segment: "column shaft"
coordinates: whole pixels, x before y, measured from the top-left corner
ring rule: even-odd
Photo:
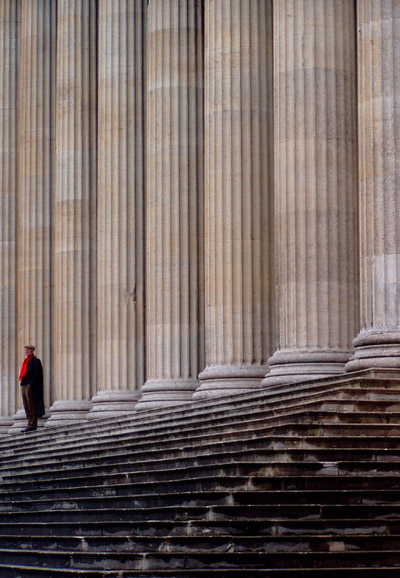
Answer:
[[[51,409],[52,415],[47,425],[56,425],[81,419],[90,407],[90,399],[96,388],[96,181],[96,8],[96,0],[58,0],[57,85],[57,151],[55,269],[56,283],[56,299],[55,308],[56,330],[55,356],[56,360],[56,402]]]
[[[0,61],[2,65],[0,71],[0,211],[1,218],[0,241],[0,348],[1,352],[0,363],[0,416],[0,432],[7,431],[12,422],[10,418],[16,411],[19,392],[17,388],[18,378],[17,374],[19,357],[17,353],[17,321],[16,312],[17,302],[16,231],[17,147],[17,37],[19,28],[20,6],[15,0],[0,0],[0,36],[2,41],[0,45]]]
[[[278,322],[278,350],[270,360],[270,372],[263,385],[283,382],[294,382],[343,372],[351,350],[351,341],[358,323],[357,300],[357,188],[355,27],[353,3],[344,0],[275,0],[274,8],[275,196],[276,254]]]
[[[148,9],[148,82],[147,243],[147,301],[146,306],[147,324],[147,381],[142,390],[143,396],[136,408],[142,409],[175,404],[190,400],[198,384],[197,377],[201,365],[202,331],[200,315],[202,294],[202,213],[203,193],[202,170],[202,15],[201,4],[195,0],[150,0]]]
[[[54,231],[53,226],[53,195],[55,172],[54,154],[55,134],[55,98],[56,4],[51,0],[34,0],[21,3],[21,29],[18,89],[19,100],[18,189],[18,366],[23,362],[23,347],[27,342],[36,344],[36,355],[42,359],[45,375],[45,408],[50,406],[50,382],[54,367],[52,354],[54,305],[53,298],[53,279],[52,275]]]
[[[241,391],[259,386],[266,371],[268,356],[273,352],[273,275],[271,235],[272,197],[272,25],[271,2],[263,0],[205,0],[205,245],[206,311],[206,369],[200,374],[201,386],[194,396],[199,398]]]
[[[359,38],[358,53],[359,143],[360,227],[361,265],[361,330],[354,342],[356,347],[354,358],[345,366],[348,371],[378,367],[400,367],[400,361],[400,143],[400,112],[398,103],[400,98],[400,63],[398,59],[400,42],[400,0],[362,0],[357,3]]]
[[[138,391],[144,382],[144,122],[145,115],[144,106],[145,17],[147,3],[143,0],[101,0],[99,6],[99,91],[98,182],[98,393],[93,399],[94,405],[89,417],[100,417],[132,411],[138,398]]]

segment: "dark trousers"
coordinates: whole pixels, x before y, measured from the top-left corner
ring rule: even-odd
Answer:
[[[28,428],[37,430],[37,419],[34,392],[32,387],[29,383],[28,385],[22,385],[21,387],[23,403],[27,419],[28,419]]]

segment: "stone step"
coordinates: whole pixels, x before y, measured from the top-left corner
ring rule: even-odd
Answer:
[[[221,520],[234,517],[238,519],[252,519],[261,516],[262,518],[301,519],[311,518],[328,520],[333,519],[351,518],[388,519],[400,516],[400,504],[380,504],[376,505],[366,504],[302,504],[236,505],[170,506],[148,507],[101,508],[81,509],[71,508],[67,502],[64,507],[53,507],[49,510],[41,510],[33,508],[28,511],[14,511],[0,512],[0,523],[29,521],[33,518],[38,522],[54,522],[61,521],[65,522],[92,521],[124,521],[128,520],[137,521],[143,520],[147,522],[155,520]]]
[[[115,434],[121,437],[123,431],[130,430],[140,424],[151,425],[156,428],[163,424],[170,424],[183,418],[186,423],[201,418],[200,422],[212,418],[216,427],[215,416],[222,418],[231,410],[242,412],[245,406],[249,416],[253,407],[267,404],[274,400],[279,400],[286,404],[288,400],[299,401],[305,400],[305,396],[322,393],[333,392],[343,389],[372,389],[385,391],[400,390],[400,384],[395,371],[392,376],[389,372],[383,377],[366,372],[356,372],[350,376],[346,374],[342,376],[305,382],[292,385],[279,385],[241,394],[200,401],[192,402],[176,408],[165,408],[143,412],[133,415],[111,418],[99,419],[74,425],[69,425],[67,432],[69,440],[76,436],[75,442],[80,437],[87,440],[88,434],[94,437],[110,435],[115,429]],[[59,442],[67,430],[62,426],[51,427],[51,432],[44,431],[43,436],[49,436],[49,442],[56,437]],[[3,447],[7,451],[11,445],[20,446],[20,440],[11,440],[7,439],[0,439],[0,452]]]
[[[387,459],[397,459],[397,456],[394,454],[390,455],[390,451],[385,451],[386,456],[376,454],[375,458],[372,459]],[[34,470],[30,469],[29,473],[26,474],[31,478],[31,477],[34,473],[38,474],[39,478],[43,477],[43,464],[42,464],[38,466],[41,471],[34,472]],[[258,440],[250,440],[247,444],[251,447],[253,444],[253,448],[254,447],[260,444]],[[23,479],[24,474],[22,470],[17,468],[16,467],[15,472],[16,474],[18,471],[18,476],[20,480]],[[68,473],[69,476],[73,476],[76,477],[76,474],[79,473],[77,468],[74,468],[74,472],[71,470]],[[85,461],[84,471],[85,477],[89,474],[89,470],[88,465]],[[230,446],[226,444],[223,444],[218,447],[221,447],[226,449]],[[95,474],[95,475],[99,475],[100,473],[98,470],[97,466],[95,466],[94,470],[97,470]],[[91,459],[92,464],[96,464],[96,457],[95,457]],[[323,458],[320,458],[324,460],[324,461],[328,460],[329,461],[330,460],[329,456],[327,456]],[[61,471],[64,475],[65,471],[65,464],[61,467],[63,468]],[[53,469],[52,478],[54,478],[57,471]],[[207,460],[207,456],[200,457],[200,460]],[[3,481],[6,479],[5,472],[3,472]],[[172,464],[175,465],[175,460],[170,460],[170,463],[174,463]],[[207,447],[203,449],[207,452],[208,449],[211,449]],[[73,464],[69,463],[68,465],[72,468]],[[113,460],[117,456],[114,456],[110,459]],[[125,456],[122,461],[126,462],[126,460]],[[188,448],[192,451],[196,451],[192,448]],[[344,453],[342,453],[341,458],[345,457],[344,456]],[[307,441],[308,445],[310,445],[310,440]],[[124,464],[124,468],[126,471],[126,464]],[[47,478],[47,473],[44,473],[45,478],[46,476]],[[372,448],[369,445],[370,449],[370,450],[367,451],[371,451]],[[388,440],[388,445],[390,444],[390,440]],[[358,447],[361,447],[361,444],[358,444]],[[146,464],[146,467],[150,465],[151,464]],[[321,439],[321,443],[325,440]],[[268,442],[266,439],[266,444],[267,446]],[[333,447],[331,451],[335,451]],[[60,468],[59,466],[58,472],[60,472]],[[392,446],[395,444],[393,443],[390,445]],[[165,460],[164,462],[164,466],[166,464]],[[380,444],[374,444],[377,445],[382,445]],[[297,449],[302,449],[301,447]],[[110,466],[108,467],[114,467],[112,466],[108,465]],[[12,476],[15,478],[15,475]],[[149,453],[153,453],[155,452],[151,452]],[[276,458],[277,454],[275,454]],[[130,457],[133,458],[133,456]],[[143,458],[143,456],[140,457]],[[41,475],[42,472],[42,476]]]
[[[309,448],[313,446],[318,447],[327,444],[333,447],[347,446],[348,437],[344,438],[338,437],[337,435],[331,438],[324,436],[313,437],[311,436],[305,437],[293,436],[273,436],[264,438],[266,447],[276,444],[284,448],[287,443],[292,444],[296,443],[299,448]],[[399,438],[392,436],[377,437],[380,431],[377,431],[375,437],[369,437],[353,436],[351,439],[353,445],[357,447],[361,447],[365,446],[370,448],[383,446],[389,449],[397,446]],[[291,427],[299,429],[300,425],[306,424],[296,424]],[[389,426],[392,434],[394,429],[399,429]],[[340,426],[335,425],[335,434]],[[390,430],[384,429],[384,434]],[[302,432],[306,427],[302,428]],[[3,476],[3,483],[5,479]],[[0,485],[0,492],[2,491]]]
[[[188,431],[178,431],[173,434],[170,432],[167,438],[151,432],[142,432],[142,437],[138,439],[125,438],[121,439],[97,439],[67,446],[58,444],[52,446],[48,443],[44,448],[41,444],[27,452],[26,447],[20,448],[19,454],[15,447],[1,452],[1,469],[9,463],[15,464],[19,462],[30,463],[43,458],[63,456],[68,452],[71,457],[78,456],[92,455],[94,450],[98,453],[105,452],[141,450],[153,448],[155,444],[161,449],[179,447],[183,445],[192,447],[207,444],[237,441],[248,438],[250,432],[253,437],[277,437],[283,427],[287,433],[285,437],[312,436],[325,437],[331,435],[337,435],[338,428],[341,435],[351,435],[370,436],[370,427],[374,429],[377,434],[387,435],[390,426],[386,424],[369,424],[365,427],[361,424],[351,424],[346,425],[330,424],[329,429],[321,431],[321,425],[316,426],[312,423],[304,423],[298,419],[292,423],[288,422],[282,425],[267,424],[262,420],[249,420],[247,424],[230,424],[228,429],[222,431],[208,428],[204,431],[200,428]],[[394,426],[391,431],[394,438],[398,433],[398,429]],[[296,414],[296,418],[302,418],[301,414]],[[329,424],[322,424],[327,428]],[[41,434],[29,434],[35,436]]]
[[[271,425],[265,429],[265,434],[278,435],[284,433],[289,436],[296,437],[321,437],[329,439],[332,437],[351,437],[356,444],[358,438],[364,439],[369,437],[383,440],[387,437],[391,437],[396,438],[399,432],[399,424],[371,423],[366,424],[358,423],[316,423],[298,422],[300,421],[277,426]]]
[[[0,551],[21,549],[26,550],[55,550],[65,552],[110,552],[114,553],[123,552],[181,552],[194,550],[198,552],[330,552],[365,550],[389,550],[394,551],[400,549],[400,535],[350,535],[346,536],[301,534],[301,536],[290,535],[274,536],[223,534],[208,536],[186,536],[182,535],[146,536],[127,535],[113,536],[64,536],[60,535],[42,536],[14,535],[10,534],[0,535]]]
[[[161,421],[173,422],[174,416],[180,417],[184,416],[190,419],[191,413],[196,415],[202,412],[209,415],[210,409],[214,413],[225,413],[231,409],[246,407],[250,410],[252,406],[269,403],[275,400],[303,400],[305,396],[311,395],[315,393],[334,391],[346,389],[371,389],[389,392],[393,390],[400,390],[400,382],[395,374],[382,378],[375,378],[371,375],[363,375],[359,372],[351,375],[345,374],[343,376],[325,379],[319,379],[302,383],[271,386],[266,389],[253,390],[246,393],[232,395],[200,401],[194,401],[173,408],[171,407],[151,410],[144,412],[139,412],[134,416],[119,416],[115,418],[102,418],[80,424],[71,424],[67,430],[72,434],[81,430],[89,431],[93,433],[103,430],[103,424],[107,423],[111,428],[126,424],[131,424],[132,420],[150,423],[156,425]],[[64,426],[52,427],[52,433],[65,430]],[[0,439],[0,447],[8,446],[8,442]]]
[[[120,420],[102,420],[69,428],[57,428],[12,440],[7,448],[0,444],[2,467],[0,485],[0,577],[69,576],[95,576],[98,568],[103,578],[116,570],[118,576],[222,576],[281,575],[346,576],[361,568],[365,578],[369,569],[400,573],[400,443],[400,380],[388,386],[386,379],[363,383],[359,376],[349,387],[337,379],[315,382],[309,386],[284,387],[213,401],[194,403],[169,411],[155,411]]]
[[[165,569],[133,571],[127,570],[103,570],[47,568],[40,568],[32,566],[25,566],[10,564],[4,565],[0,563],[1,578],[73,578],[77,577],[90,578],[198,578],[222,577],[227,578],[243,578],[244,570],[246,578],[367,578],[399,578],[399,567],[364,568],[348,568],[340,567],[340,577],[337,568],[309,568],[305,569],[295,568],[288,570],[280,568],[276,569],[232,569],[225,569],[213,568],[211,573],[208,568],[200,569]]]
[[[304,534],[300,537],[296,536],[225,535],[221,534],[217,536],[165,536],[161,537],[149,536],[98,536],[94,537],[68,536],[52,536],[50,541],[48,536],[0,535],[0,551],[21,549],[25,551],[49,550],[63,552],[105,552],[110,553],[129,552],[136,553],[147,552],[151,553],[162,552],[172,553],[176,552],[181,553],[186,551],[207,552],[266,552],[276,553],[313,552],[353,552],[358,550],[385,551],[395,551],[400,549],[400,535],[386,536],[382,535],[362,536],[347,536],[338,538],[332,535],[317,536]]]
[[[67,552],[43,550],[18,550],[0,550],[0,564],[5,562],[6,557],[9,564],[34,565],[43,567],[62,568],[69,567],[83,569],[95,568],[132,570],[134,571],[167,569],[195,569],[210,568],[229,569],[233,567],[245,569],[258,569],[321,568],[362,567],[366,568],[377,567],[400,567],[400,550],[376,550],[364,552],[359,551],[321,552],[199,552],[195,551],[170,553],[166,552],[144,552],[140,553],[130,552]]]
[[[77,447],[72,446],[68,452],[71,457],[78,456],[84,457],[93,455],[93,451],[99,454],[105,455],[119,451],[137,452],[154,448],[155,444],[162,450],[178,448],[211,447],[235,442],[240,443],[248,439],[250,433],[253,438],[264,439],[266,444],[271,445],[279,441],[283,441],[287,444],[291,441],[298,443],[300,437],[304,444],[318,443],[322,445],[332,443],[328,440],[333,437],[336,446],[360,447],[363,443],[368,441],[367,448],[373,443],[375,448],[379,445],[384,447],[385,441],[392,447],[398,447],[400,438],[398,426],[391,426],[387,424],[349,424],[345,426],[340,424],[321,424],[316,425],[299,422],[286,424],[282,426],[266,425],[258,422],[249,422],[249,427],[236,429],[224,432],[195,432],[188,438],[186,434],[165,439],[156,439],[152,436],[147,436],[139,440],[121,440],[117,442],[100,441],[93,447],[87,444]],[[2,453],[0,469],[6,469],[9,463],[15,465],[19,463],[30,464],[36,461],[64,456],[67,450],[64,446],[51,449],[41,447],[30,453],[24,452],[18,455],[12,450]],[[353,439],[353,445],[347,443],[349,439]],[[284,428],[285,436],[280,433]],[[361,437],[355,441],[354,437]]]
[[[145,452],[116,452],[110,455],[97,455],[75,458],[67,457],[67,466],[70,473],[84,469],[88,474],[95,470],[99,470],[99,461],[104,472],[119,466],[150,470],[154,469],[174,467],[184,467],[195,459],[197,465],[207,464],[211,461],[216,461],[221,464],[234,460],[240,461],[246,460],[249,455],[253,456],[254,461],[267,461],[271,462],[290,461],[296,462],[301,461],[307,462],[311,461],[328,462],[361,460],[359,461],[398,461],[400,457],[399,451],[394,449],[374,448],[315,448],[305,449],[297,447],[276,449],[265,447],[264,440],[255,439],[244,440],[242,444],[219,444],[212,452],[210,447],[186,448],[180,448],[173,450],[171,455],[166,450],[161,458],[158,448],[150,449]],[[66,464],[51,458],[49,460],[32,464],[18,463],[11,469],[1,471],[2,478],[7,479],[27,475],[31,478],[40,479],[48,476],[50,470],[53,478],[57,473],[66,471]]]
[[[400,504],[400,490],[370,490],[344,490],[330,489],[314,490],[243,491],[223,491],[177,492],[142,494],[114,494],[106,493],[102,495],[78,497],[62,496],[58,498],[51,496],[41,499],[24,499],[18,500],[10,494],[9,499],[0,501],[0,512],[40,510],[46,510],[51,508],[74,509],[107,508],[120,508],[127,505],[141,508],[178,505],[183,506],[217,504],[242,505],[267,504],[365,504],[371,505],[378,504]]]
[[[351,476],[355,473],[359,476],[373,476],[400,475],[400,461],[382,461],[318,462],[273,462],[235,461],[227,463],[210,463],[199,465],[192,464],[185,467],[172,467],[165,469],[138,469],[140,465],[121,465],[119,471],[109,470],[105,472],[102,466],[93,469],[85,474],[84,470],[67,470],[60,472],[44,472],[42,476],[35,476],[35,488],[47,488],[64,487],[70,485],[73,479],[74,483],[91,484],[106,483],[112,485],[122,482],[152,482],[182,479],[182,477],[190,478],[194,475],[201,477],[208,476],[264,476],[268,477],[297,476]],[[32,479],[28,472],[15,477],[10,475],[8,479],[16,487],[23,479],[32,488]],[[10,488],[11,484],[0,483],[3,489]]]
[[[77,577],[86,578],[130,578],[139,576],[136,572],[133,574],[129,571],[126,572],[118,570],[98,570],[71,568],[67,569],[61,568],[29,566],[25,565],[8,563],[0,564],[0,574],[2,578],[73,578]],[[156,578],[154,572],[152,578]],[[152,575],[147,573],[147,576]]]
[[[193,466],[182,469],[154,470],[150,473],[134,469],[129,472],[124,466],[118,471],[105,473],[95,472],[90,474],[65,471],[59,477],[50,477],[46,476],[40,480],[36,479],[34,485],[35,489],[61,488],[70,487],[71,483],[77,486],[82,485],[96,485],[100,484],[113,486],[122,483],[154,483],[168,483],[185,479],[191,479],[192,475],[200,479],[204,477],[213,478],[234,477],[238,476],[247,477],[257,476],[261,465],[251,462],[236,462],[238,463],[223,464],[223,468],[217,464],[209,464],[199,468]],[[0,487],[6,490],[18,488],[32,488],[32,482],[28,473],[15,479],[0,480]],[[312,475],[320,467],[317,463],[312,468]],[[334,472],[335,477],[338,472]]]
[[[240,432],[253,433],[260,427],[265,428],[269,421],[276,422],[277,417],[283,423],[287,422],[287,415],[293,415],[293,411],[288,406],[278,411],[260,410],[246,417],[242,415],[234,418],[227,416],[220,417],[218,421],[218,427],[215,426],[215,420],[208,417],[208,423],[196,423],[194,427],[186,421],[183,428],[181,422],[174,425],[168,424],[162,428],[151,427],[127,432],[115,432],[112,437],[107,431],[100,436],[91,435],[89,438],[76,440],[75,438],[70,439],[67,435],[63,436],[58,432],[55,440],[49,437],[49,431],[40,431],[27,435],[21,435],[20,445],[14,443],[0,453],[2,464],[10,463],[15,464],[18,459],[26,460],[28,455],[32,460],[36,458],[42,459],[50,454],[56,456],[65,454],[68,450],[71,455],[84,453],[92,455],[94,451],[99,452],[103,449],[118,449],[136,444],[140,447],[153,447],[161,441],[161,447],[166,444],[174,443],[174,439],[178,433],[179,438],[202,441],[205,436],[240,435]],[[307,410],[304,405],[301,410],[296,406],[295,411],[296,421],[308,418]],[[316,410],[321,403],[312,405]]]
[[[246,505],[299,504],[303,505],[350,504],[365,504],[369,505],[386,504],[393,504],[400,505],[400,490],[370,490],[342,490],[332,489],[314,490],[241,491],[184,491],[164,493],[152,493],[111,495],[107,492],[102,495],[79,497],[60,496],[58,499],[50,494],[46,498],[33,500],[25,496],[24,500],[16,500],[11,493],[9,499],[0,501],[0,512],[14,512],[45,511],[51,509],[74,509],[84,510],[104,508],[109,509],[113,508],[118,509],[125,507],[146,508],[178,506],[207,505]]]
[[[68,454],[69,465],[74,468],[76,464],[84,463],[85,467],[97,462],[100,458],[104,463],[117,461],[119,459],[126,461],[133,461],[136,455],[142,460],[146,460],[152,456],[159,456],[161,450],[170,458],[183,456],[190,457],[213,452],[229,451],[230,452],[247,450],[252,451],[259,448],[289,452],[293,450],[332,450],[340,448],[347,452],[352,451],[364,451],[364,448],[377,449],[388,452],[392,449],[400,451],[400,436],[368,436],[356,438],[347,436],[320,436],[268,435],[258,432],[253,432],[250,438],[236,432],[234,436],[215,440],[208,438],[204,440],[194,439],[190,441],[183,439],[172,442],[167,440],[164,444],[156,443],[139,443],[121,444],[120,448],[106,447],[96,450],[95,456],[92,449]],[[41,457],[34,455],[28,455],[12,462],[14,472],[20,471],[29,467],[33,472],[35,467],[39,469],[59,463],[58,457],[60,453],[45,454]],[[6,475],[11,462],[1,464],[0,472]]]
[[[299,388],[293,387],[289,388],[292,393],[288,396],[282,393],[286,388],[279,387],[275,392],[265,390],[207,400],[188,403],[174,408],[166,408],[137,413],[132,415],[115,418],[98,419],[69,425],[68,428],[57,426],[39,431],[34,435],[13,437],[0,440],[0,453],[3,449],[7,452],[11,448],[22,451],[25,446],[31,447],[34,440],[40,443],[46,438],[49,448],[54,444],[61,444],[71,442],[76,446],[80,441],[87,442],[89,437],[95,439],[115,437],[122,440],[127,434],[137,437],[137,433],[147,430],[152,432],[167,433],[177,428],[188,427],[192,426],[217,428],[231,418],[240,418],[246,422],[256,411],[270,411],[273,406],[274,400],[282,408],[298,406],[299,400],[304,404],[308,400],[325,398],[330,391],[335,395],[344,387],[338,383],[328,387],[324,384],[309,385],[302,387],[300,383]],[[354,388],[358,389],[357,383]],[[245,410],[243,405],[245,401]]]
[[[7,456],[16,458],[18,452],[25,454],[27,445],[34,451],[35,441],[43,453],[43,438],[46,438],[46,447],[49,451],[53,446],[62,449],[68,447],[77,448],[88,443],[87,433],[91,434],[92,443],[99,444],[104,437],[110,444],[113,440],[117,443],[129,436],[137,437],[139,432],[143,435],[143,430],[149,429],[147,423],[139,420],[139,427],[133,427],[139,418],[135,416],[126,423],[125,432],[120,429],[119,422],[107,421],[107,431],[100,430],[94,435],[99,424],[91,422],[92,430],[84,423],[79,426],[72,426],[65,432],[59,428],[51,428],[51,432],[45,430],[28,436],[20,436],[25,439],[11,440],[15,442],[8,445],[3,449],[0,442],[0,453],[5,460]],[[264,417],[265,412],[270,413],[277,409],[273,406],[263,407],[259,406],[255,411],[250,411],[247,407],[245,413],[241,412],[231,415],[227,413],[219,417],[217,427],[215,423],[215,415],[206,415],[199,425],[198,421],[199,415],[192,416],[196,427],[192,433],[197,433],[199,429],[210,428],[214,431],[227,425],[227,420],[234,418],[236,422],[241,417],[246,427],[246,422],[257,414],[261,417]],[[170,420],[165,423],[165,414],[158,424],[151,423],[150,431],[152,436],[159,434],[165,437],[166,433],[171,434],[176,428],[181,429],[183,424],[179,421],[172,424]],[[340,401],[352,407],[351,392],[336,391],[332,392],[339,398],[343,396],[347,398]],[[317,397],[313,397],[309,400],[302,398],[302,406],[315,404],[322,398],[320,391]],[[285,413],[290,406],[286,402],[281,400],[278,405]],[[185,427],[189,429],[192,421],[185,416]],[[112,433],[109,428],[113,425],[119,429]],[[382,400],[383,403],[390,407],[391,401]],[[74,431],[79,436],[73,436]],[[375,401],[372,406],[376,408]],[[297,407],[297,402],[293,405]]]
[[[33,487],[29,479],[21,483],[4,483],[0,493],[0,501],[18,500],[23,498],[27,500],[40,500],[50,496],[54,499],[83,497],[88,496],[124,496],[136,494],[157,493],[168,493],[180,491],[198,492],[203,491],[285,491],[289,490],[308,491],[317,491],[332,488],[336,491],[378,491],[382,490],[389,491],[400,489],[400,477],[391,475],[349,476],[298,476],[294,478],[290,476],[276,476],[272,477],[258,476],[229,476],[187,477],[170,480],[148,480],[136,482],[126,482],[116,473],[116,481],[112,478],[105,478],[104,483],[100,486],[96,477],[91,480],[83,478],[64,479],[65,485],[58,483],[56,487],[49,486],[42,488]],[[88,486],[89,481],[94,483]]]
[[[29,537],[34,536],[42,538],[46,536],[54,537],[60,535],[83,538],[96,537],[130,536],[135,537],[156,537],[161,538],[169,535],[180,536],[199,536],[205,539],[227,534],[240,536],[254,534],[273,538],[277,536],[293,536],[301,540],[303,535],[322,536],[331,536],[339,540],[347,537],[358,536],[388,536],[400,534],[400,518],[384,518],[375,520],[366,518],[359,519],[346,517],[341,518],[319,519],[314,518],[298,519],[259,518],[243,519],[239,517],[207,520],[202,519],[196,520],[116,520],[102,521],[98,520],[90,521],[58,521],[46,522],[25,520],[17,522],[12,520],[4,522],[0,521],[0,534]]]

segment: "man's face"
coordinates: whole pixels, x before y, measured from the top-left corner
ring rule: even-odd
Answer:
[[[34,350],[30,348],[26,347],[24,348],[25,356],[26,357],[30,357],[28,356],[32,355]]]

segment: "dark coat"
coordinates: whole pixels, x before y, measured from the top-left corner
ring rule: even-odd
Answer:
[[[39,418],[45,414],[43,394],[43,370],[41,360],[34,356],[29,362],[27,367],[27,371],[25,376],[21,382],[21,386],[30,384],[31,385],[35,395],[36,414]]]

